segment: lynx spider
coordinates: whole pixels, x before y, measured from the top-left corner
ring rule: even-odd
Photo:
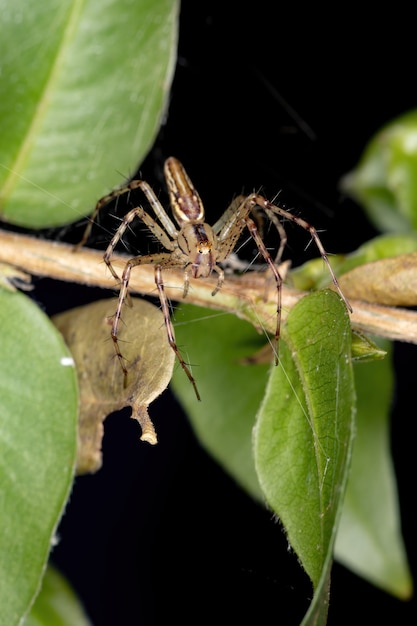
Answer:
[[[169,343],[193,387],[198,401],[200,397],[195,380],[176,343],[167,297],[165,293],[162,271],[167,268],[184,268],[184,286],[183,297],[187,295],[189,288],[189,278],[205,278],[216,272],[218,277],[217,284],[212,293],[213,297],[220,290],[224,281],[224,270],[218,265],[230,258],[244,229],[248,230],[262,256],[269,267],[276,282],[277,294],[277,317],[275,334],[273,340],[276,347],[280,336],[282,279],[278,267],[286,242],[286,233],[280,221],[283,218],[291,221],[310,233],[330,273],[333,283],[350,312],[351,307],[340,288],[316,229],[305,220],[273,204],[259,193],[236,197],[213,227],[206,223],[203,203],[181,163],[175,157],[169,157],[164,163],[164,174],[169,194],[171,209],[178,228],[167,214],[150,185],[145,180],[135,180],[103,197],[97,203],[80,245],[85,243],[101,208],[113,199],[123,194],[139,188],[143,192],[159,223],[139,205],[126,214],[104,253],[103,258],[112,275],[121,285],[117,309],[112,322],[111,334],[116,354],[120,363],[126,386],[128,372],[119,344],[118,334],[122,310],[127,298],[130,275],[133,268],[140,265],[151,264],[155,267],[155,281],[164,318]],[[140,219],[167,251],[133,257],[127,261],[121,277],[116,272],[111,261],[116,246],[129,226],[136,217]],[[274,260],[270,255],[259,232],[255,218],[257,206],[261,208],[277,230],[280,238],[279,250]]]

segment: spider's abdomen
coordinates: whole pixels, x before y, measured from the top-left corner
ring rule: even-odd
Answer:
[[[175,157],[171,157],[166,160],[164,170],[167,183],[172,211],[176,221],[181,226],[190,221],[204,221],[204,207],[200,197],[193,185],[181,163]]]
[[[204,210],[199,196],[195,195],[177,195],[175,199],[175,204],[172,205],[172,210],[177,223],[182,226],[185,223],[191,221],[202,221],[204,218]]]

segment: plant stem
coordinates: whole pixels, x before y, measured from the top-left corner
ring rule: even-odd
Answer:
[[[28,274],[64,281],[115,290],[118,286],[107,270],[103,260],[102,252],[84,248],[74,251],[73,246],[0,230],[0,262]],[[193,304],[230,312],[250,321],[255,327],[274,332],[276,305],[276,292],[272,283],[266,291],[265,275],[259,272],[250,272],[241,276],[233,276],[227,277],[222,289],[214,298],[211,294],[216,284],[216,278],[198,279],[190,279],[190,290],[185,300],[183,296],[183,271],[171,269],[164,272],[166,295],[174,301],[186,301]],[[352,326],[357,330],[395,340],[417,343],[417,312],[401,308],[372,304],[359,300],[352,300]],[[157,296],[154,278],[154,268],[150,266],[139,266],[132,273],[129,286],[131,292]],[[305,293],[285,286],[282,290],[282,317],[285,318],[288,312]],[[117,254],[113,259],[115,268],[121,272],[127,257]],[[344,293],[349,300],[349,293]]]

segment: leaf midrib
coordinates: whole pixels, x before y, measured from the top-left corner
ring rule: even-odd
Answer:
[[[70,45],[79,22],[83,7],[85,6],[86,0],[74,0],[70,8],[66,25],[62,33],[61,44],[57,47],[55,58],[51,65],[49,75],[45,83],[42,94],[37,106],[34,110],[34,115],[12,166],[9,170],[9,174],[3,185],[2,195],[7,198],[17,180],[22,178],[20,173],[23,169],[33,143],[33,139],[41,125],[50,101],[50,95],[52,92],[61,68],[62,62]]]

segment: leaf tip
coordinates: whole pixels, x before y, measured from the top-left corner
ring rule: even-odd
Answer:
[[[142,432],[140,440],[148,443],[154,445],[158,443],[157,437],[154,426],[149,416],[148,410],[146,405],[142,405],[132,404],[132,412],[131,417],[139,422]]]

